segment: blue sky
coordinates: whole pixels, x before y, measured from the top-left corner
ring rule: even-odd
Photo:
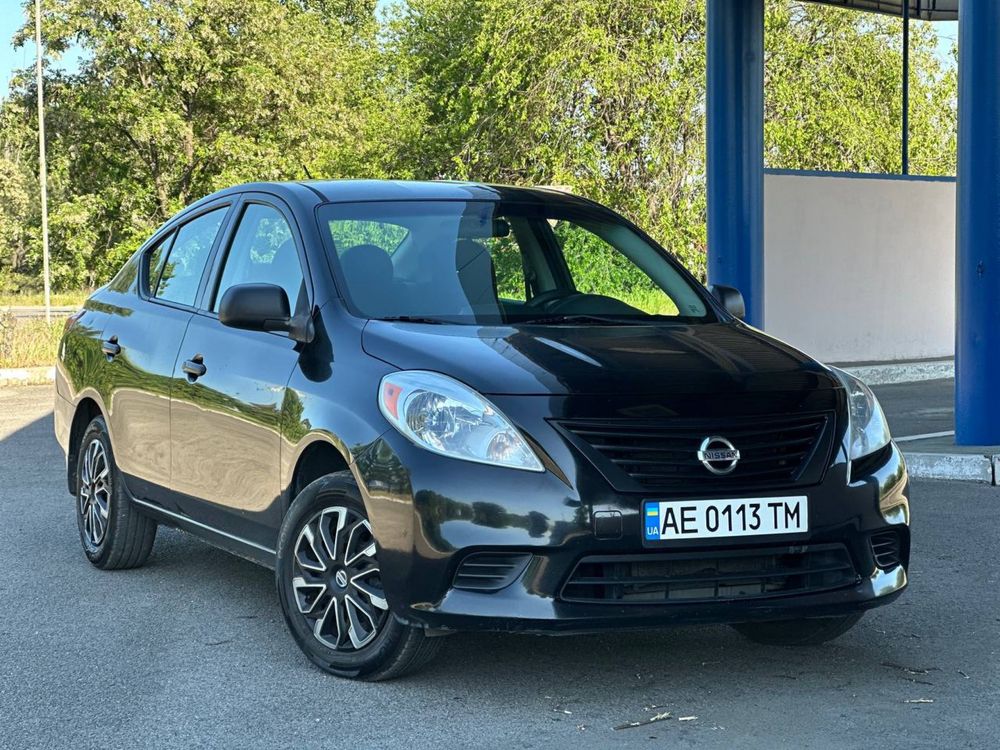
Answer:
[[[35,57],[35,46],[33,42],[25,45],[18,49],[14,49],[12,39],[15,33],[27,19],[23,14],[23,10],[20,6],[20,0],[0,0],[0,88],[0,98],[8,91],[11,74],[17,69],[34,65]],[[52,63],[56,68],[70,69],[74,67],[79,56],[71,51],[60,62]]]
[[[35,52],[33,43],[26,44],[19,49],[14,49],[11,42],[13,35],[25,20],[20,0],[0,0],[0,99],[7,92],[12,72],[17,69],[33,65]],[[940,54],[945,57],[949,52],[951,43],[957,36],[957,22],[943,22],[938,24],[938,30],[941,37]],[[76,64],[79,56],[71,51],[60,61],[54,66],[71,70]],[[388,0],[379,0],[380,5],[387,4]]]

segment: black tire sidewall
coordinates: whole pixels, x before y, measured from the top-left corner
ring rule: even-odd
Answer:
[[[110,553],[118,527],[118,519],[123,502],[120,479],[104,417],[96,417],[88,426],[81,441],[77,456],[76,477],[77,490],[76,495],[75,512],[81,544],[89,561],[98,566],[105,562]],[[83,520],[80,510],[81,477],[83,464],[87,450],[94,440],[100,441],[104,450],[109,469],[111,489],[109,500],[107,526],[104,536],[99,545],[92,545],[84,531]]]
[[[395,660],[407,637],[409,628],[390,613],[380,632],[372,642],[358,651],[339,651],[326,647],[315,638],[298,611],[291,583],[294,572],[293,562],[294,546],[302,527],[314,514],[327,507],[341,505],[353,509],[364,517],[368,517],[359,488],[348,471],[322,477],[306,487],[294,500],[282,523],[276,553],[275,577],[279,603],[287,625],[298,646],[313,663],[321,669],[337,676],[362,679],[375,674]]]

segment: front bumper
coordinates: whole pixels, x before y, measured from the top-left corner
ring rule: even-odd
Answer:
[[[865,476],[848,478],[847,462],[835,461],[819,485],[790,490],[784,494],[809,494],[811,527],[806,534],[731,540],[688,540],[670,546],[670,551],[710,555],[721,552],[753,554],[764,549],[804,550],[814,546],[843,545],[856,573],[847,584],[828,590],[693,602],[583,602],[566,600],[562,589],[581,559],[590,556],[632,556],[666,551],[643,548],[641,509],[646,496],[615,494],[584,459],[565,454],[554,457],[563,471],[521,472],[461,462],[426,453],[390,431],[359,458],[356,465],[379,546],[383,583],[394,614],[404,622],[436,630],[486,630],[540,633],[575,633],[699,623],[727,623],[833,616],[859,612],[894,601],[906,587],[910,548],[908,480],[902,455],[893,444],[882,462]],[[530,553],[530,563],[514,581],[497,592],[472,591],[454,587],[456,570],[471,553]],[[900,546],[895,564],[879,567],[872,547],[872,535],[894,529]],[[595,531],[595,518],[609,512],[621,515],[621,537],[603,540]],[[760,497],[781,495],[772,491]]]

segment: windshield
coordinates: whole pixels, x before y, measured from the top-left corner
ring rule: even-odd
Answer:
[[[609,324],[658,321],[694,322],[715,319],[695,287],[660,251],[609,212],[546,204],[442,200],[332,204],[320,207],[320,223],[328,232],[338,260],[338,282],[355,312],[367,318],[490,325],[506,323],[558,323]]]

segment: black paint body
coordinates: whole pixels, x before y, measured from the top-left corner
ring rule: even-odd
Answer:
[[[377,541],[385,588],[393,613],[406,622],[432,627],[570,632],[691,622],[730,622],[847,613],[886,603],[900,592],[876,598],[867,582],[875,566],[869,535],[892,528],[899,533],[901,565],[908,566],[909,532],[905,525],[889,526],[879,510],[907,502],[908,484],[902,457],[893,444],[852,477],[843,445],[847,427],[845,390],[825,366],[731,317],[705,292],[717,322],[693,325],[551,326],[533,324],[491,327],[386,322],[355,317],[337,291],[334,254],[316,219],[316,207],[329,202],[424,199],[553,201],[608,214],[590,201],[550,191],[438,183],[345,182],[241,186],[205,198],[164,225],[146,247],[190,216],[212,207],[229,207],[195,306],[183,308],[145,296],[137,255],[115,282],[95,293],[63,341],[57,366],[56,432],[70,460],[89,415],[103,413],[130,493],[149,514],[262,564],[273,567],[278,530],[287,508],[305,481],[332,471],[349,470],[360,484]],[[691,421],[716,426],[812,413],[826,416],[825,428],[806,469],[793,481],[767,485],[733,476],[699,483],[694,491],[652,491],[637,484],[561,424],[571,420]],[[851,585],[818,593],[706,602],[570,602],[561,597],[562,587],[582,556],[775,548],[790,549],[827,543],[845,544],[857,574]],[[316,336],[304,345],[280,333],[228,329],[201,306],[242,202],[263,201],[279,209],[289,221],[305,268]],[[460,461],[420,449],[390,427],[377,406],[379,379],[400,368],[444,372],[486,395],[531,441],[547,469],[536,473]],[[642,501],[649,499],[780,497],[807,494],[810,507],[810,532],[791,536],[685,541],[650,550],[642,541]],[[452,587],[461,560],[475,552],[521,552],[533,555],[522,575],[500,591],[476,592]],[[611,513],[618,538],[597,538],[594,521]],[[191,383],[182,366],[197,356],[206,374]],[[113,341],[121,350],[112,358],[101,347]]]

